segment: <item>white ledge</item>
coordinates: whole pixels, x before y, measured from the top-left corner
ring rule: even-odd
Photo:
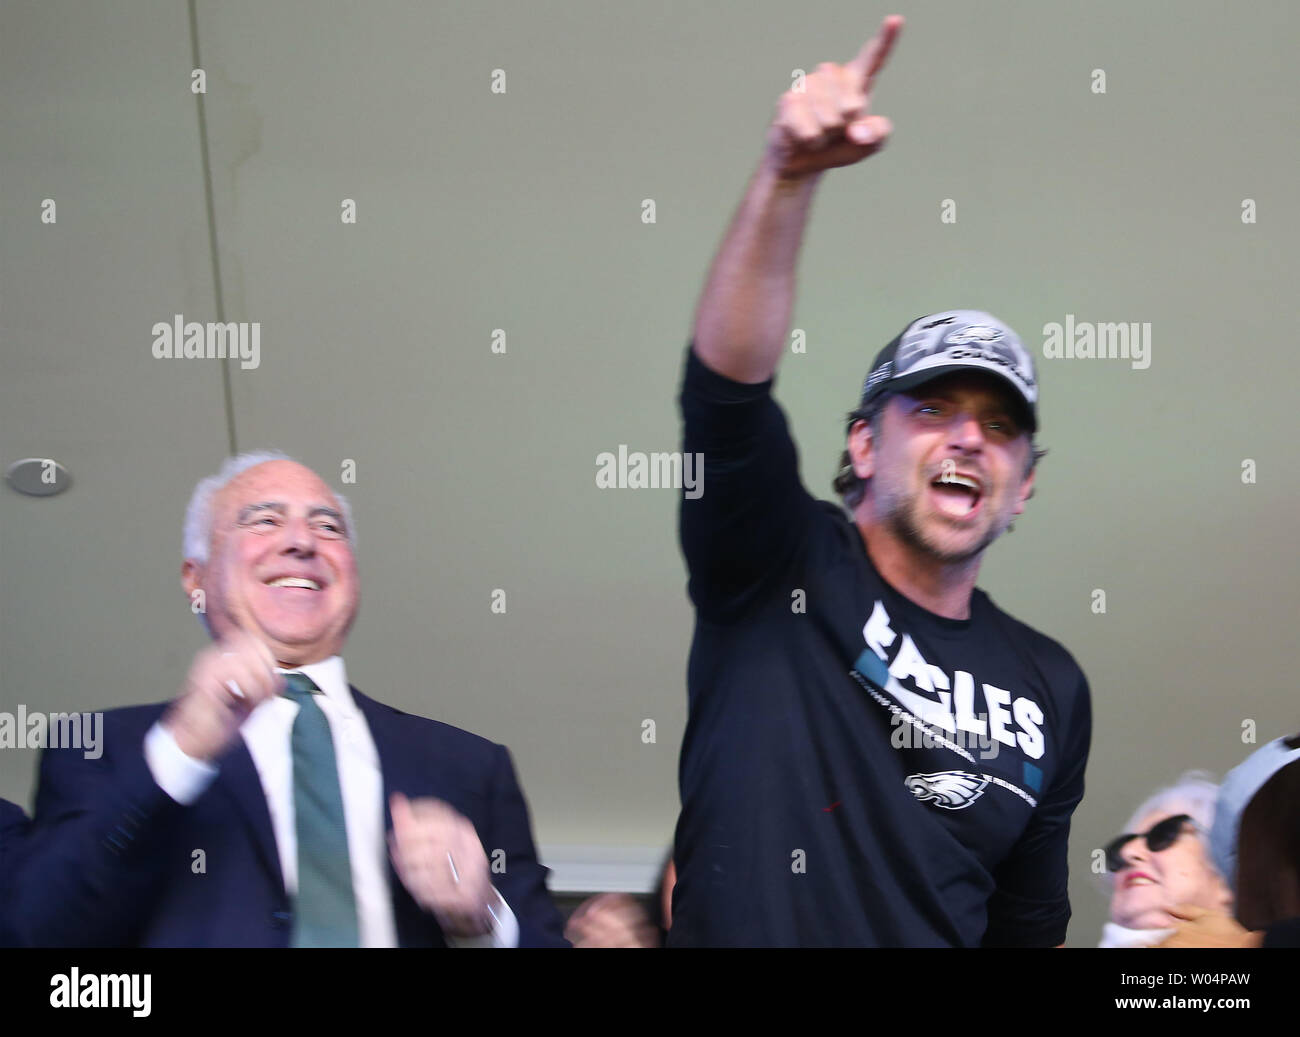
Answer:
[[[557,893],[626,892],[636,894],[651,894],[658,886],[660,867],[667,853],[667,847],[623,847],[551,844],[539,846],[540,862],[552,870],[548,888]]]

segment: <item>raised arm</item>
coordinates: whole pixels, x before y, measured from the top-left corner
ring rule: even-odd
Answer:
[[[893,127],[886,117],[869,114],[872,88],[902,28],[903,19],[895,15],[885,19],[878,33],[845,65],[823,63],[803,81],[804,90],[790,90],[780,98],[762,158],[712,266],[697,310],[694,328],[694,351],[709,368],[736,381],[753,384],[765,381],[774,374],[791,320],[797,256],[815,187],[825,170],[856,163],[882,149]]]

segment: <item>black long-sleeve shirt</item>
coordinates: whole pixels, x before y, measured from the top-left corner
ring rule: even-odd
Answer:
[[[703,454],[703,493],[681,501],[680,530],[697,617],[688,675],[689,714],[678,773],[683,804],[674,843],[678,874],[670,946],[904,946],[1053,945],[1063,941],[1069,914],[1066,855],[1070,816],[1081,798],[1091,730],[1089,689],[1080,669],[1064,647],[1008,615],[976,589],[969,620],[951,620],[922,609],[889,586],[874,569],[859,532],[838,506],[814,500],[801,485],[795,448],[769,383],[745,386],[707,368],[691,350],[681,393],[685,452]]]

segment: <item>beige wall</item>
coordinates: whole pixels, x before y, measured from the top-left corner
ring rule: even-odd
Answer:
[[[849,57],[884,12],[852,3],[197,3],[218,262],[212,262],[187,7],[181,2],[4,2],[0,15],[0,463],[32,455],[60,459],[76,480],[70,493],[40,500],[0,490],[0,709],[83,709],[170,698],[203,637],[177,585],[181,516],[191,486],[227,453],[229,422],[240,448],[282,447],[337,481],[345,458],[355,461],[364,609],[347,651],[351,678],[371,695],[508,743],[527,787],[539,842],[653,859],[672,832],[690,622],[671,491],[596,489],[598,452],[677,448],[674,395],[698,286],[792,69]],[[1094,941],[1105,912],[1087,874],[1091,856],[1151,788],[1193,765],[1221,773],[1246,753],[1241,724],[1254,720],[1261,741],[1300,728],[1292,670],[1297,612],[1295,359],[1297,10],[1292,4],[1128,4],[918,3],[877,101],[898,129],[886,156],[827,179],[809,232],[795,322],[810,344],[785,364],[778,394],[793,419],[808,484],[827,495],[844,412],[874,351],[916,314],[958,305],[989,309],[1014,325],[1033,349],[1051,320],[1150,322],[1153,362],[1041,360],[1044,462],[1037,495],[1013,535],[990,551],[981,583],[1002,606],[1068,645],[1092,679],[1096,720],[1093,759],[1072,845],[1077,944]],[[226,320],[262,322],[261,366],[229,370],[229,409],[219,361],[157,361],[149,355],[154,321],[215,318],[218,269]],[[0,795],[30,805],[36,754],[0,751]],[[56,199],[58,224],[40,223],[41,199]],[[356,226],[339,222],[344,197],[358,201]],[[506,616],[488,610],[494,588],[507,590]],[[1244,198],[1257,200],[1258,223],[1241,223]],[[506,355],[489,350],[494,328],[508,333]],[[1256,460],[1258,482],[1242,485],[1244,458]],[[1107,613],[1090,611],[1093,589],[1106,590]],[[657,743],[640,741],[645,718],[657,721]],[[506,71],[506,94],[490,91],[493,69]],[[642,199],[656,201],[656,223],[642,223]],[[958,222],[939,221],[950,197]]]

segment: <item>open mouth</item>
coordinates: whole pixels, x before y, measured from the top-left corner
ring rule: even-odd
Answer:
[[[322,591],[322,584],[314,579],[299,577],[282,576],[265,581],[265,586],[277,588],[291,588],[314,592]]]
[[[1156,884],[1155,880],[1143,873],[1134,873],[1125,880],[1124,887],[1126,889],[1138,886],[1147,886]]]
[[[973,477],[950,471],[946,471],[931,482],[930,487],[938,509],[949,518],[966,519],[972,517],[978,509],[982,500],[982,484]]]

